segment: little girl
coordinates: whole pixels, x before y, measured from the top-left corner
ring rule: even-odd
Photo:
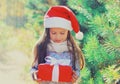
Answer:
[[[72,30],[76,33],[76,37],[77,39],[81,39],[83,38],[83,34],[84,33],[80,32],[79,24],[73,12],[68,8],[64,6],[52,6],[46,13],[44,19],[44,26],[45,30],[43,36],[35,45],[33,51],[33,53],[35,57],[34,62],[33,62],[31,71],[33,79],[36,81],[40,81],[41,80],[37,78],[36,73],[38,70],[38,64],[45,63],[46,63],[45,57],[48,56],[53,57],[59,60],[60,59],[68,59],[70,60],[70,64],[69,64],[72,68],[73,71],[72,82],[62,82],[45,81],[41,81],[40,84],[70,84],[75,83],[78,78],[80,75],[80,69],[82,69],[84,65],[84,58],[82,52],[78,46],[75,42],[70,32]]]

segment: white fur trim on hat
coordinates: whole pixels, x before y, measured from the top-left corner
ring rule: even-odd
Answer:
[[[83,32],[78,31],[80,32],[76,33],[76,39],[81,40],[83,39]]]
[[[71,22],[68,20],[63,18],[57,17],[48,17],[50,18],[45,18],[44,21],[44,26],[45,28],[58,27],[66,29],[71,31],[72,29]]]

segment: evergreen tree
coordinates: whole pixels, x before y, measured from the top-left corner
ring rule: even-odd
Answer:
[[[84,33],[84,38],[81,44],[83,45],[83,49],[82,47],[84,53],[86,62],[86,66],[84,70],[83,70],[81,74],[82,76],[82,84],[104,84],[105,82],[108,84],[112,84],[118,78],[120,78],[119,72],[117,71],[116,70],[117,76],[115,79],[114,74],[112,74],[112,78],[113,77],[111,81],[107,80],[110,77],[107,75],[105,75],[109,77],[105,77],[104,71],[103,74],[101,71],[107,70],[108,66],[112,67],[117,64],[120,63],[120,41],[120,19],[120,9],[119,0],[113,0],[109,1],[103,0],[71,0],[67,2],[68,6],[75,10],[76,14],[81,26],[81,31],[85,32]],[[109,69],[114,71],[114,68]],[[86,73],[84,71],[85,69]],[[105,80],[106,78],[106,82]]]

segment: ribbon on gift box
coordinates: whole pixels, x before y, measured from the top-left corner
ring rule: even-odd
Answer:
[[[52,81],[58,82],[59,78],[59,65],[69,65],[70,64],[70,60],[68,59],[57,59],[53,57],[49,56],[48,56],[45,58],[46,62],[50,63],[50,65],[54,65],[52,73]]]

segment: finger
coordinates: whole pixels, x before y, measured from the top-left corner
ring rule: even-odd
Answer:
[[[35,80],[38,82],[43,81],[40,79]]]
[[[74,71],[73,78],[77,79],[78,77],[76,73]]]
[[[72,82],[75,83],[77,81],[78,77],[75,71],[73,71]]]
[[[72,80],[72,82],[76,82],[77,78],[75,75],[73,75]]]
[[[72,81],[72,83],[75,83],[76,81],[77,80],[73,78]]]
[[[73,69],[73,74],[75,74],[75,71]]]
[[[78,77],[75,73],[73,76],[74,79],[78,79]]]

